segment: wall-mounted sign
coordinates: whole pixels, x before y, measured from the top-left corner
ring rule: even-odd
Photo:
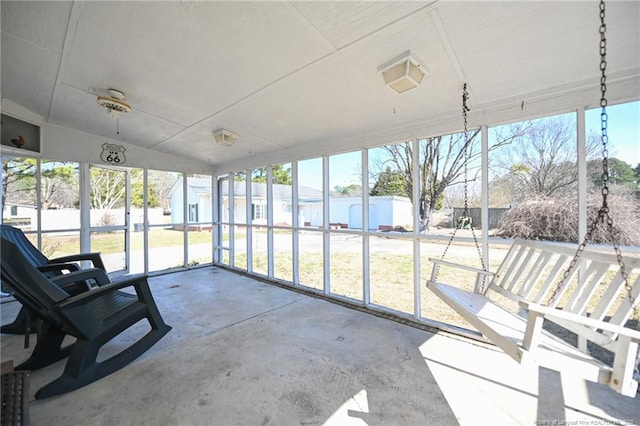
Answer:
[[[125,154],[124,154],[126,150],[124,146],[113,144],[104,143],[102,146],[103,150],[100,156],[101,160],[107,163],[115,165],[121,165],[125,164],[126,160]]]

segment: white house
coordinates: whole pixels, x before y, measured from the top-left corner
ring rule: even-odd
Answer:
[[[369,197],[369,230],[375,230],[401,226],[412,226],[412,206],[409,198],[393,196],[380,196],[378,197]],[[187,178],[187,223],[212,222],[211,199],[211,179]],[[331,197],[328,223],[347,228],[362,229],[362,197]],[[299,213],[298,222],[301,226],[322,227],[322,191],[304,186],[298,189],[298,199]],[[293,203],[291,185],[273,185],[273,224],[290,226],[292,221]],[[267,185],[263,183],[251,182],[251,209],[249,221],[255,225],[267,225]],[[247,224],[247,205],[246,182],[239,181],[233,183],[234,200],[233,204],[234,224]],[[169,193],[171,200],[171,223],[183,223],[182,194],[182,182],[178,180]],[[221,221],[229,224],[229,186],[223,185],[221,193],[223,211]]]
[[[212,192],[210,179],[194,178],[187,178],[187,223],[206,222],[212,222],[211,200]],[[322,192],[308,187],[300,187],[298,195],[299,204],[300,224],[310,226],[322,226]],[[273,184],[273,223],[277,225],[291,225],[292,219],[292,189],[290,185]],[[266,183],[251,183],[251,206],[250,221],[254,224],[267,224],[267,202]],[[246,216],[246,182],[236,181],[234,185],[234,223],[247,223]],[[178,180],[169,193],[171,200],[171,213],[172,223],[183,223],[182,197],[183,199],[182,182]],[[223,186],[221,195],[223,210],[221,222],[229,222],[229,195],[228,186]]]
[[[412,226],[412,205],[409,198],[394,196],[369,197],[369,229],[374,230],[400,226]],[[187,223],[212,222],[211,202],[212,192],[210,179],[187,178]],[[356,229],[362,229],[362,197],[331,197],[330,202],[330,223]],[[300,226],[322,227],[322,191],[303,186],[298,189],[299,221]],[[274,225],[292,225],[292,189],[290,185],[273,184],[272,216]],[[266,184],[252,182],[251,187],[251,208],[249,220],[252,224],[267,225],[267,201]],[[233,207],[234,223],[241,224],[247,223],[246,192],[246,182],[236,181],[234,185],[234,202]],[[182,182],[178,181],[170,191],[172,223],[183,223],[182,195]],[[229,224],[229,196],[228,185],[223,185],[221,194],[223,210],[221,220]]]
[[[405,197],[391,196],[371,196],[369,199],[369,229],[374,230],[392,228],[400,226],[405,227],[412,227],[412,205],[410,200]],[[362,197],[346,197],[344,198],[331,198],[330,203],[330,223],[335,224],[345,225],[349,228],[362,229]]]
[[[177,180],[169,192],[171,199],[171,223],[184,223],[183,208],[186,203],[187,209],[187,223],[212,222],[212,198],[211,179],[189,177],[187,180],[187,196],[183,203],[183,189],[182,180]]]

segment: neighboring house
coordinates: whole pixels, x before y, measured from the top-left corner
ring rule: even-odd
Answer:
[[[183,205],[183,189],[182,180],[177,180],[170,190],[168,194],[171,198],[171,223],[184,223],[183,211],[184,212],[183,206],[186,205],[187,209],[187,223],[212,222],[212,196],[211,179],[207,178],[187,178],[187,197]]]
[[[192,178],[187,178],[187,201],[188,223],[212,221],[211,201],[212,191],[210,179]],[[310,226],[322,226],[322,192],[308,187],[299,187],[300,224]],[[273,188],[273,224],[278,225],[286,225],[291,226],[292,218],[292,186],[275,184]],[[263,183],[251,183],[251,199],[250,222],[254,224],[267,224],[267,186]],[[233,188],[234,198],[233,208],[234,214],[234,223],[242,224],[247,223],[246,182],[236,181]],[[183,223],[182,198],[183,194],[181,181],[177,181],[170,191],[171,203],[171,217],[172,223]],[[228,186],[224,185],[222,189],[222,203],[223,209],[221,222],[230,222],[229,213],[229,195]]]
[[[412,227],[412,203],[408,198],[396,196],[369,196],[369,230],[386,230],[397,227]],[[331,198],[330,203],[330,224],[339,224],[343,227],[362,229],[362,201],[361,197],[345,197],[343,198]]]
[[[391,227],[412,226],[412,204],[408,198],[392,196],[369,197],[369,226],[370,230],[387,229]],[[210,179],[187,178],[187,223],[212,222],[211,200],[212,194]],[[362,199],[358,197],[335,197],[330,199],[330,223],[349,228],[362,229]],[[298,220],[300,226],[322,227],[322,191],[307,187],[299,187],[298,194],[299,215]],[[288,185],[273,184],[273,207],[272,216],[274,225],[292,226],[292,187]],[[263,183],[251,183],[251,202],[249,222],[253,224],[267,225],[267,185]],[[234,224],[246,224],[247,206],[246,182],[237,180],[233,185],[234,202],[233,206]],[[182,184],[179,180],[169,192],[171,199],[171,223],[183,223],[182,194]],[[229,185],[223,185],[221,195],[223,208],[221,221],[229,224]]]
[[[37,208],[32,204],[20,204],[16,203],[6,202],[2,214],[2,216],[5,220],[10,219],[17,220],[22,219],[30,223],[36,223],[37,213]]]

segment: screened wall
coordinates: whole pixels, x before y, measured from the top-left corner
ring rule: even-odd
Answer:
[[[156,273],[202,265],[212,264],[213,195],[212,176],[132,167],[114,167],[105,165],[14,156],[2,154],[2,223],[20,228],[47,257],[55,257],[83,252],[96,251],[101,253],[107,270],[113,275],[132,273]]]
[[[520,238],[575,243],[587,231],[588,213],[599,207],[603,148],[601,144],[600,110],[581,110],[525,121],[471,129],[455,134],[439,135],[346,152],[243,170],[217,176],[220,242],[216,249],[216,262],[229,267],[376,310],[421,321],[467,327],[468,325],[426,289],[425,282],[432,269],[429,258],[445,258],[453,262],[495,271],[513,238]],[[608,161],[613,176],[611,213],[622,231],[625,256],[639,256],[640,193],[639,102],[610,106]],[[475,282],[473,274],[442,270],[440,279],[471,290]],[[611,247],[603,240],[595,247],[606,251]]]
[[[447,261],[494,270],[514,237],[574,243],[587,231],[588,215],[599,202],[602,175],[600,110],[581,110],[520,122],[472,128],[460,133],[437,135],[350,151],[210,175],[162,170],[152,167],[113,167],[80,161],[63,161],[3,154],[2,222],[20,227],[47,256],[57,256],[85,251],[101,251],[110,273],[157,273],[215,264],[409,319],[467,327],[465,323],[427,290],[425,284],[431,268],[430,258],[446,256]],[[624,256],[640,256],[640,208],[639,204],[640,154],[638,147],[640,102],[609,106],[609,157],[612,215],[622,231]],[[475,282],[471,275],[442,271],[441,279],[471,290]],[[605,240],[595,246],[610,250]]]

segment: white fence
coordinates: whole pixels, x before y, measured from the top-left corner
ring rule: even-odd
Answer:
[[[41,224],[40,229],[44,231],[62,229],[80,229],[80,209],[59,209],[57,210],[41,210]],[[125,214],[124,209],[92,209],[90,214],[91,222],[90,226],[121,226],[125,225]],[[3,214],[4,220],[11,219],[15,220],[20,227],[26,230],[35,230],[37,227],[37,210],[33,207],[21,207],[12,211],[11,206],[7,206]],[[148,219],[149,223],[164,223],[163,212],[161,208],[148,209]],[[130,213],[130,224],[143,223],[144,214],[144,210],[140,208],[133,208]]]

